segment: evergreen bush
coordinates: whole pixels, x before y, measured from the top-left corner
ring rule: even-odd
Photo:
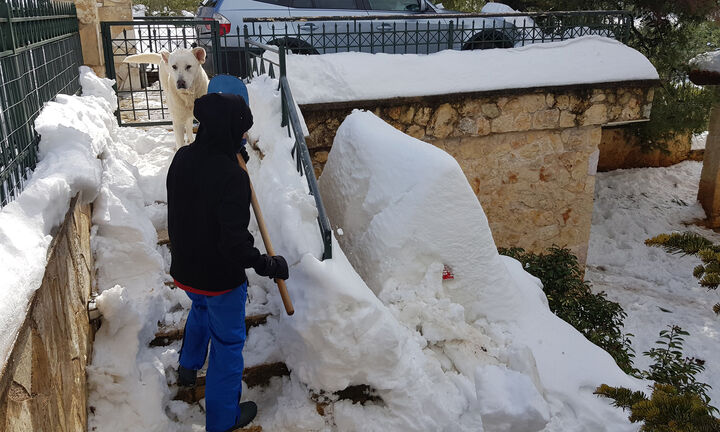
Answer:
[[[683,337],[689,334],[677,326],[669,326],[670,330],[662,330],[656,346],[643,354],[654,360],[647,371],[640,372],[641,377],[655,381],[650,398],[640,391],[635,392],[623,387],[613,387],[603,384],[596,389],[595,394],[612,399],[614,406],[630,411],[630,422],[644,422],[641,431],[650,432],[720,432],[720,420],[713,416],[719,411],[711,405],[707,392],[711,386],[697,381],[696,375],[705,369],[704,361],[688,357],[683,357]]]

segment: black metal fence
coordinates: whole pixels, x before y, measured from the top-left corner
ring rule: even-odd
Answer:
[[[162,50],[172,51],[178,48],[192,48],[198,39],[198,30],[207,28],[210,46],[220,46],[217,40],[219,33],[217,22],[180,17],[166,17],[162,18],[144,17],[129,21],[101,22],[101,29],[107,77],[115,79],[119,107],[116,115],[120,125],[145,126],[170,124],[165,95],[159,77],[158,65],[141,65],[122,63],[126,57],[135,54],[152,52],[157,54]],[[207,48],[207,62],[206,69],[210,74],[222,72],[215,68],[220,63],[217,57],[219,51]]]
[[[0,206],[4,206],[18,195],[23,188],[30,172],[36,166],[39,137],[34,128],[34,122],[44,104],[60,93],[72,94],[80,91],[79,76],[79,67],[83,62],[75,6],[71,3],[42,0],[4,1],[0,2]]]
[[[293,98],[287,78],[285,61],[287,50],[284,46],[271,46],[244,39],[244,63],[247,67],[245,73],[248,81],[257,76],[267,74],[274,79],[279,73],[279,88],[281,92],[282,114],[281,126],[287,127],[288,135],[296,140],[292,152],[296,164],[296,168],[300,175],[306,178],[310,194],[314,197],[318,215],[317,220],[323,244],[322,260],[332,258],[332,231],[318,187],[313,166],[302,128],[302,124]],[[264,54],[269,52],[274,54],[274,58],[270,58]]]
[[[320,17],[246,18],[242,35],[238,27],[235,32],[224,36],[221,42],[223,47],[242,46],[241,39],[247,37],[256,42],[274,45],[284,44],[294,53],[315,54],[355,51],[375,53],[406,53],[425,54],[447,49],[461,50],[516,47],[539,43],[558,41],[586,35],[599,35],[625,42],[629,36],[633,17],[626,11],[578,11],[574,12],[482,14],[428,14],[351,17]]]

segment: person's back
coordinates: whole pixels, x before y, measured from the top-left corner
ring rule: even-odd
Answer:
[[[253,268],[257,274],[274,278],[288,279],[288,267],[283,257],[262,255],[254,246],[254,240],[249,230],[251,190],[248,175],[236,162],[237,145],[252,124],[252,116],[246,102],[237,95],[208,94],[196,100],[194,114],[201,123],[195,142],[178,150],[169,168],[167,180],[168,204],[168,228],[172,260],[170,272],[179,288],[185,290],[192,301],[192,306],[186,322],[179,362],[178,381],[179,385],[194,385],[196,373],[205,364],[210,340],[210,358],[206,380],[206,428],[208,432],[227,432],[246,425],[255,417],[257,408],[253,402],[239,403],[242,386],[243,361],[242,352],[246,335],[244,323],[247,292],[246,268]]]

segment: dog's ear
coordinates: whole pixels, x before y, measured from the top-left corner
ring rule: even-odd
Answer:
[[[163,62],[165,62],[167,64],[169,61],[169,57],[170,53],[166,50],[161,50],[160,52]]]
[[[206,59],[206,51],[201,47],[196,47],[192,49],[193,56],[194,55],[200,64],[204,64]]]

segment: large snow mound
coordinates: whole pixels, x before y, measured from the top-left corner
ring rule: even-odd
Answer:
[[[394,98],[533,87],[602,83],[636,80],[658,79],[658,74],[650,62],[639,52],[615,40],[594,35],[558,42],[535,44],[519,48],[464,51],[447,50],[428,55],[398,54],[341,53],[311,56],[305,55],[289,55],[287,61],[290,81],[294,98],[298,104],[306,104]]]
[[[483,211],[456,161],[444,152],[428,144],[403,134],[369,112],[354,111],[340,126],[320,181],[320,188],[333,226],[343,230],[339,242],[354,267],[381,300],[420,342],[423,354],[440,362],[446,374],[453,372],[468,380],[475,398],[468,398],[468,406],[481,415],[487,430],[576,430],[611,431],[634,430],[623,413],[591,394],[595,387],[602,383],[640,389],[642,385],[622,372],[607,353],[588,341],[573,328],[550,312],[539,281],[524,271],[518,261],[498,255]],[[444,264],[453,269],[454,280],[441,280]]]
[[[52,240],[51,231],[60,224],[69,208],[70,200],[80,192],[82,202],[93,202],[98,192],[102,170],[98,156],[112,139],[113,131],[117,129],[112,107],[106,96],[97,91],[81,96],[58,95],[54,101],[47,103],[35,121],[35,129],[41,136],[37,165],[29,179],[23,192],[13,201],[0,210],[0,305],[0,370],[4,368],[20,327],[25,318],[30,299],[41,284],[45,269],[47,252]],[[107,87],[110,81],[96,77],[88,67],[81,67],[81,84],[96,88]]]

